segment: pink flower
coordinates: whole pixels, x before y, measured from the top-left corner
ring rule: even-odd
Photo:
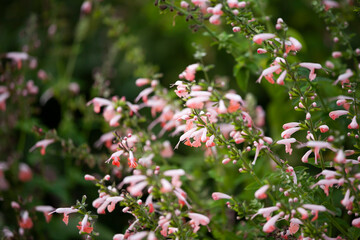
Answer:
[[[335,58],[340,58],[342,56],[342,52],[338,51],[334,51],[333,53],[332,51],[332,57]]]
[[[10,96],[9,92],[5,91],[6,92],[0,93],[0,110],[5,111],[6,109],[6,99],[10,97]]]
[[[210,98],[205,96],[203,97],[199,96],[199,97],[192,98],[188,100],[187,99],[186,105],[188,108],[195,109],[202,109],[204,106],[204,102],[208,101],[209,99]]]
[[[344,110],[336,110],[329,113],[330,118],[332,118],[334,120],[343,115],[345,115],[349,113],[348,111]]]
[[[298,207],[297,210],[302,216],[301,220],[302,219],[304,220],[308,218],[308,213],[304,208],[300,207]]]
[[[330,128],[326,125],[321,125],[319,128],[321,133],[324,133],[328,131],[329,129]]]
[[[339,3],[335,1],[331,0],[323,0],[323,5],[324,3],[325,9],[326,11],[330,9],[331,8],[337,8],[339,7]]]
[[[85,14],[87,14],[91,13],[92,7],[92,3],[90,1],[87,1],[83,2],[83,3],[81,7],[81,12]]]
[[[233,27],[232,30],[234,33],[242,31],[241,30],[241,28],[236,26],[237,27]]]
[[[116,196],[112,197],[106,197],[104,202],[98,207],[97,212],[99,214],[105,214],[105,209],[107,208],[108,211],[111,212],[114,210],[117,203],[124,200],[124,198],[120,196]],[[135,196],[134,194],[133,196]]]
[[[201,214],[195,213],[189,213],[188,215],[191,220],[190,223],[191,227],[194,229],[193,232],[196,233],[199,229],[200,228],[199,225],[208,225],[210,223],[210,219],[207,217]]]
[[[68,225],[68,218],[69,220],[68,214],[74,213],[78,212],[78,210],[73,208],[57,208],[57,209],[49,213],[50,215],[54,213],[60,213],[64,214],[63,222],[67,225]]]
[[[327,211],[327,210],[324,206],[320,205],[310,204],[303,204],[303,207],[312,211],[316,214],[315,215],[311,221],[315,221],[318,217],[318,212],[321,211],[319,212]]]
[[[30,219],[28,211],[22,211],[20,215],[20,219],[19,224],[20,228],[25,229],[31,229],[33,227],[33,223],[31,217]]]
[[[329,187],[333,187],[334,184],[339,184],[339,180],[335,179],[323,179],[319,181],[315,184],[311,186],[311,189],[315,187],[316,186],[321,186],[322,189],[323,187],[324,192],[328,197],[329,193]]]
[[[310,63],[304,62],[306,63],[300,63],[299,66],[306,68],[310,69],[309,80],[312,81],[316,78],[315,69],[320,69],[323,67],[320,64],[316,63]]]
[[[258,82],[260,83],[263,76],[267,80],[272,84],[274,84],[273,73],[281,69],[281,66],[278,64],[275,65],[263,70],[262,74],[260,76],[257,81]]]
[[[189,5],[190,4],[185,1],[181,1],[180,6],[183,8],[188,8]]]
[[[280,75],[277,80],[277,84],[282,85],[284,85],[284,82],[287,72],[285,69]]]
[[[351,69],[347,69],[346,72],[338,76],[338,78],[333,84],[335,85],[340,81],[343,86],[345,83],[349,83],[349,78],[353,76],[354,75],[352,70]]]
[[[267,33],[260,33],[262,34],[258,34],[253,37],[253,41],[257,44],[260,44],[258,45],[262,44],[263,41],[273,38],[277,37],[276,36],[275,34]]]
[[[160,180],[160,182],[162,186],[160,190],[162,193],[166,193],[172,191],[173,187],[169,181],[163,178],[163,179]]]
[[[23,182],[27,182],[31,180],[33,175],[32,172],[31,168],[26,164],[25,163],[21,163],[20,162],[19,167],[18,179]]]
[[[353,218],[352,225],[355,227],[360,228],[360,218],[355,218],[354,220]]]
[[[289,41],[291,42],[291,50],[296,51],[300,51],[302,47],[301,43],[296,39],[292,37],[289,37]]]
[[[135,83],[136,85],[136,86],[140,87],[150,84],[150,79],[146,78],[140,78],[138,79],[137,79]]]
[[[36,211],[43,212],[44,215],[47,223],[49,223],[49,222],[51,219],[52,215],[49,215],[50,212],[54,211],[54,208],[51,206],[36,206],[35,209]]]
[[[301,162],[307,163],[308,162],[308,158],[309,156],[312,152],[312,150],[308,150],[303,156],[301,160],[303,161]]]
[[[354,116],[351,123],[348,125],[348,129],[358,129],[359,127],[359,126],[356,120],[356,116]]]
[[[214,200],[225,199],[231,199],[231,196],[228,195],[220,192],[214,192],[213,194],[212,192],[212,197]]]
[[[346,163],[346,157],[344,151],[340,149],[337,153],[334,159],[335,162],[340,163],[344,163],[342,164]]]
[[[315,159],[315,164],[317,164],[317,160],[320,156],[319,152],[321,151],[319,150],[325,148],[333,150],[330,143],[321,141],[308,141],[305,145],[309,147],[315,148],[314,149]]]
[[[227,0],[227,3],[230,8],[237,8],[238,6],[238,0]]]
[[[290,128],[286,130],[281,133],[281,137],[286,139],[291,137],[292,134],[300,130],[302,128],[300,127],[292,127],[294,128]]]
[[[97,179],[93,176],[88,174],[87,173],[84,177],[85,180],[88,181],[94,181]]]
[[[334,69],[335,65],[330,61],[326,61],[325,63],[326,67],[330,69]]]
[[[281,214],[281,213],[278,214],[269,219],[267,222],[263,227],[263,231],[267,233],[271,233],[272,232],[276,229],[275,225],[276,221],[280,218]]]
[[[260,208],[256,214],[252,216],[252,218],[250,219],[252,219],[256,216],[260,214],[262,214],[264,218],[268,218],[273,212],[279,210],[279,207],[275,206],[271,206],[273,207],[261,208]]]
[[[192,64],[187,67],[184,72],[182,72],[179,76],[180,79],[183,79],[184,78],[189,81],[193,81],[195,79],[195,75],[197,68],[201,65],[198,63],[194,63],[196,64]]]
[[[35,150],[35,149],[40,147],[41,148],[40,153],[43,155],[45,155],[45,150],[48,145],[56,141],[53,139],[44,139],[46,140],[42,140],[38,142],[31,148],[30,149],[29,151],[31,152]]]
[[[297,127],[301,124],[297,122],[289,122],[291,123],[287,123],[283,125],[283,129],[286,130],[292,128]]]
[[[294,138],[287,138],[289,139],[285,139],[277,141],[277,144],[284,144],[285,146],[285,152],[290,154],[291,156],[292,152],[291,144],[296,142],[296,139]]]
[[[99,113],[101,109],[102,106],[107,106],[112,105],[112,102],[106,99],[102,98],[95,97],[95,98],[92,99],[92,100],[87,103],[87,107],[88,106],[91,104],[95,105],[94,106],[94,111],[95,113]]]
[[[267,196],[266,192],[270,186],[269,185],[265,185],[263,186],[256,191],[255,194],[254,194],[257,199],[263,199],[267,198]]]
[[[300,228],[299,224],[302,224],[301,220],[300,220],[296,218],[292,218],[290,221],[289,234],[292,235],[296,233],[299,229]]]
[[[6,58],[12,59],[17,65],[18,69],[21,69],[22,65],[22,61],[28,60],[29,59],[29,55],[27,53],[23,52],[10,52],[6,54]]]
[[[146,103],[148,99],[148,95],[152,93],[155,90],[151,87],[147,88],[141,91],[137,97],[136,96],[135,103],[139,101],[140,99],[141,97],[143,101],[144,102]]]
[[[137,166],[136,158],[134,156],[132,151],[129,151],[128,164],[130,168],[136,168]]]
[[[352,210],[353,206],[353,202],[355,198],[355,196],[350,197],[350,189],[347,189],[346,193],[345,194],[344,199],[341,200],[341,204],[348,210]]]
[[[111,155],[111,157],[105,162],[107,163],[111,162],[109,161],[112,160],[112,165],[114,165],[118,167],[120,167],[120,157],[124,152],[124,150],[120,150],[118,151],[117,151]]]

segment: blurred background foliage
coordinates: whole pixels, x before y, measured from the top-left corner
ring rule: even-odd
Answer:
[[[215,68],[211,72],[212,76],[227,76],[230,87],[240,92],[242,96],[263,106],[267,113],[267,134],[279,140],[282,123],[298,120],[298,115],[289,112],[294,108],[288,98],[287,91],[281,86],[270,86],[267,82],[260,85],[255,82],[260,73],[255,66],[255,71],[248,71],[254,67],[242,57],[234,58],[223,49],[219,50],[210,37],[204,37],[201,29],[197,32],[193,32],[184,18],[171,13],[162,13],[154,5],[154,1],[134,0],[97,0],[92,2],[92,9],[90,13],[80,12],[82,1],[64,0],[1,0],[0,17],[0,54],[25,51],[31,56],[36,57],[38,67],[34,70],[26,67],[20,71],[28,81],[32,79],[39,88],[39,93],[32,102],[26,100],[9,102],[8,109],[26,109],[17,115],[14,129],[8,126],[8,112],[1,112],[1,151],[2,161],[17,160],[28,163],[34,170],[34,180],[23,185],[16,179],[17,169],[6,173],[12,184],[10,190],[1,192],[0,228],[6,225],[11,228],[16,227],[8,224],[16,222],[14,211],[9,205],[9,201],[15,199],[31,206],[39,205],[70,206],[85,193],[91,201],[97,197],[95,187],[83,180],[83,174],[96,172],[93,167],[104,168],[103,163],[109,156],[103,149],[93,149],[94,142],[104,133],[111,130],[102,120],[102,116],[95,116],[90,107],[86,108],[86,102],[96,96],[109,98],[114,95],[123,96],[132,101],[139,92],[135,85],[135,80],[140,77],[151,77],[156,73],[162,73],[161,83],[166,87],[175,82],[186,66],[195,62],[193,43],[200,45],[206,49],[207,55],[205,59],[206,64],[214,64]],[[263,9],[274,24],[278,17],[282,17],[289,27],[292,35],[301,41],[304,49],[296,56],[303,61],[318,62],[322,64],[329,58],[333,45],[331,37],[311,7],[311,1],[304,0],[298,1],[271,0],[263,2]],[[201,149],[194,155],[188,155],[184,146],[179,151],[183,155],[173,159],[173,163],[181,162],[186,157],[185,169],[191,171],[195,178],[204,179],[203,183],[186,190],[195,193],[204,191],[204,196],[198,199],[207,198],[207,193],[215,189],[205,189],[214,182],[211,171],[224,171],[224,178],[218,181],[217,190],[232,193],[225,187],[237,176],[237,170],[231,167],[220,170],[216,167],[217,163],[209,161],[204,167],[199,160],[202,156]],[[52,220],[47,226],[41,213],[37,213],[38,218],[34,222],[42,222],[34,234],[35,239],[79,239],[77,228],[67,227],[61,222]],[[110,239],[114,233],[123,231],[128,221],[128,217],[112,219],[121,212],[117,210],[100,218],[95,230],[101,233],[101,239]],[[29,148],[39,139],[33,132],[34,125],[42,128],[45,132],[54,128],[61,139],[61,144],[57,143],[47,149],[47,155],[42,157],[38,151],[29,154]],[[354,14],[345,13],[351,29],[357,34],[360,30]],[[245,38],[235,37],[239,47],[245,49],[249,47],[249,42]],[[239,182],[235,191],[239,193],[247,180],[237,177],[235,181]],[[41,68],[47,74],[46,78],[40,80],[38,72]],[[68,88],[72,83],[78,84],[80,90]],[[68,225],[72,226],[80,219],[72,218]],[[238,197],[249,200],[253,197],[249,194]],[[353,38],[354,45],[359,46],[359,38]],[[300,157],[295,155],[293,163],[298,164]],[[25,200],[29,196],[36,196],[35,201]],[[231,32],[230,26],[225,26],[222,31]],[[249,78],[248,84],[243,83],[242,78]],[[219,28],[210,26],[215,31],[220,32]],[[335,91],[328,87],[323,91]],[[268,64],[264,59],[262,68]],[[59,154],[64,147],[66,152]],[[257,170],[266,172],[265,168]]]

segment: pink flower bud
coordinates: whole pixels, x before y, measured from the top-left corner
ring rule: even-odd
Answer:
[[[92,3],[90,1],[87,1],[83,2],[83,3],[81,7],[81,12],[85,14],[87,14],[91,13],[92,7]]]
[[[214,192],[213,194],[212,192],[212,197],[214,200],[225,199],[231,199],[231,196],[228,195],[223,193],[218,192]]]
[[[93,181],[97,179],[93,176],[88,174],[87,173],[84,177],[85,180],[88,181]]]
[[[319,128],[321,133],[324,133],[328,131],[329,129],[330,128],[326,125],[321,125]]]
[[[233,27],[233,29],[232,29],[234,33],[242,31],[241,30],[241,28],[239,27]]]
[[[342,55],[343,54],[339,51],[335,51],[332,53],[332,57],[335,58],[340,58]]]

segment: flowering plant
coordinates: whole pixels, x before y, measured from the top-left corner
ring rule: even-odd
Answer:
[[[156,0],[153,8],[174,18],[177,25],[183,17],[194,32],[203,32],[203,38],[224,50],[235,60],[232,78],[220,77],[217,65],[209,65],[209,48],[193,43],[195,51],[192,61],[182,67],[176,76],[167,76],[172,82],[168,88],[154,66],[146,63],[144,55],[136,39],[126,31],[126,25],[113,11],[110,5],[97,0],[83,2],[69,61],[63,74],[39,69],[37,59],[32,55],[39,46],[30,41],[23,52],[9,52],[3,55],[1,65],[0,107],[7,136],[15,135],[13,131],[21,131],[21,136],[16,138],[18,149],[14,149],[9,142],[3,146],[12,152],[7,160],[1,162],[0,183],[5,209],[16,213],[16,220],[8,218],[9,224],[3,227],[4,238],[30,238],[37,235],[37,212],[43,212],[46,221],[53,225],[52,215],[61,214],[65,225],[76,225],[70,221],[73,215],[77,215],[78,233],[88,240],[110,236],[115,240],[129,239],[358,239],[360,235],[359,111],[358,80],[360,76],[359,49],[349,29],[349,21],[357,18],[346,15],[360,10],[353,1],[313,0],[312,8],[325,23],[333,50],[319,63],[315,57],[301,55],[307,42],[281,18],[268,17],[264,11],[267,2],[260,0],[194,0],[188,1]],[[94,74],[95,83],[89,92],[83,94],[78,83],[68,81],[75,79],[76,59],[80,54],[81,46],[89,36],[90,21],[101,21],[108,30],[108,38],[112,40],[106,60]],[[138,92],[133,101],[127,96],[111,95],[110,81],[117,52],[125,52],[124,63],[136,65],[130,88]],[[56,98],[64,107],[61,125],[52,130],[36,120],[36,106],[33,102],[40,89],[32,80],[26,80],[36,69],[42,95],[38,101],[43,105]],[[42,160],[27,161],[27,156],[35,156],[43,158],[54,157],[63,162],[63,183],[56,177],[54,168]],[[258,104],[254,95],[249,93],[249,86],[266,88],[265,93],[271,97],[272,105]],[[20,151],[25,147],[29,132],[38,134],[38,141],[24,153]],[[44,196],[21,191],[20,182],[31,184],[31,190],[43,189]],[[82,201],[77,201],[65,191],[72,188],[71,178],[82,187],[74,194]],[[102,231],[102,221],[106,215],[110,216],[110,225],[117,223],[113,231]],[[56,25],[49,25],[48,38],[56,36]],[[58,197],[59,201],[46,200],[47,193]],[[45,181],[53,182],[60,193],[51,192],[52,186]],[[91,138],[95,128],[100,136],[96,141]],[[120,222],[124,217],[129,223]]]

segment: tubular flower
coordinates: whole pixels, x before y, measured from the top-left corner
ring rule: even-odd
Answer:
[[[102,106],[107,106],[112,105],[112,102],[106,99],[102,98],[95,97],[95,98],[92,99],[92,100],[87,103],[87,107],[88,106],[91,104],[95,105],[94,106],[94,111],[95,113],[99,113],[101,109]]]
[[[353,202],[355,198],[355,196],[350,197],[350,189],[347,189],[346,193],[345,194],[344,199],[341,200],[341,204],[348,210],[352,210],[353,206]]]
[[[49,223],[51,219],[52,215],[49,215],[50,212],[54,211],[54,208],[51,206],[36,206],[35,209],[36,211],[43,212],[45,218],[47,223]]]
[[[277,141],[277,144],[284,144],[285,146],[285,152],[290,154],[291,155],[292,153],[293,148],[292,150],[291,145],[291,144],[296,142],[296,139],[294,138],[287,138],[289,139],[285,139]]]
[[[76,227],[80,230],[80,233],[91,233],[93,231],[93,227],[90,227],[90,222],[88,222],[88,220],[89,216],[86,214],[83,219],[83,220],[79,222],[79,226]]]
[[[278,219],[279,219],[282,214],[280,213],[276,215],[269,219],[267,222],[263,227],[263,231],[267,233],[271,233],[272,232],[276,229],[275,224]]]
[[[27,229],[31,229],[33,227],[33,223],[31,217],[30,219],[28,211],[23,211],[25,212],[21,212],[20,217],[20,219],[19,224],[20,228]]]
[[[201,65],[198,63],[194,63],[196,64],[192,64],[187,67],[184,72],[182,72],[179,76],[180,80],[181,79],[185,78],[186,80],[191,81],[195,80],[195,75],[197,68]]]
[[[267,218],[275,211],[279,210],[279,207],[275,206],[270,207],[264,208],[259,209],[257,213],[254,215],[253,215],[251,219],[252,219],[256,216],[260,214],[264,215],[262,216],[266,218]]]
[[[316,63],[311,63],[303,62],[305,63],[300,63],[299,66],[306,68],[310,70],[309,79],[311,81],[312,81],[316,78],[315,69],[320,69],[323,67],[320,64]]]
[[[253,37],[253,41],[257,44],[260,44],[258,45],[262,44],[263,41],[277,37],[276,36],[275,34],[267,33],[260,33],[262,34],[258,34]]]
[[[114,166],[120,167],[120,157],[124,152],[124,150],[120,150],[112,154],[110,158],[105,162],[108,163],[112,160],[112,165],[116,165]]]
[[[129,167],[134,168],[138,167],[137,166],[136,159],[134,156],[132,151],[129,151],[128,163]]]
[[[286,139],[291,137],[292,134],[300,130],[302,128],[300,127],[295,127],[287,129],[281,133],[281,137]]]
[[[318,212],[320,212],[318,211],[323,212],[328,210],[323,206],[321,205],[309,204],[303,204],[302,206],[307,209],[311,210],[315,215],[311,221],[315,221],[318,217]]]
[[[340,80],[342,86],[343,85],[346,83],[349,83],[350,82],[349,79],[351,77],[354,75],[353,71],[351,69],[347,69],[346,72],[338,76],[338,79],[332,84],[336,85]]]
[[[356,120],[356,116],[354,116],[351,122],[348,126],[348,129],[358,129],[359,127],[359,126]]]
[[[57,208],[57,209],[49,213],[50,214],[57,213],[64,214],[63,222],[67,225],[68,225],[68,221],[69,219],[68,214],[74,213],[78,212],[78,210],[73,208]]]
[[[355,218],[354,220],[353,218],[352,225],[355,227],[360,228],[360,218]]]
[[[200,228],[199,225],[204,225],[204,226],[209,224],[210,223],[210,219],[204,215],[196,213],[189,213],[188,215],[190,219],[191,219],[190,224],[193,229],[193,232],[196,233],[199,229]]]
[[[330,128],[326,125],[321,125],[320,127],[319,125],[320,132],[323,133],[327,132],[329,129]]]
[[[254,194],[257,199],[263,199],[267,198],[267,196],[266,192],[270,186],[269,185],[265,185],[263,186],[256,191],[255,194]]]
[[[213,194],[212,192],[212,197],[214,200],[225,199],[231,199],[231,196],[228,195],[220,192],[214,192]]]
[[[349,113],[348,111],[344,110],[336,110],[329,113],[330,118],[332,118],[334,120],[343,115],[345,115]]]
[[[41,148],[40,153],[43,155],[45,155],[45,150],[47,146],[56,141],[53,139],[44,139],[46,140],[42,140],[38,142],[31,148],[30,149],[29,151],[31,152],[35,150],[37,148]]]

